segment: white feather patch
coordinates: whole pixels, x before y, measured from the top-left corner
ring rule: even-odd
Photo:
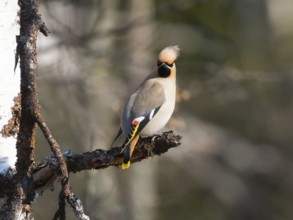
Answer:
[[[146,118],[144,116],[140,116],[140,117],[134,119],[134,121],[140,122],[144,120]]]
[[[149,119],[150,121],[153,117],[155,110],[156,109],[153,109],[150,114],[149,117]]]

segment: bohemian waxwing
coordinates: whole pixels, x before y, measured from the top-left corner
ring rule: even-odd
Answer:
[[[176,70],[175,61],[179,54],[179,46],[169,46],[162,50],[158,56],[157,66],[156,67],[130,96],[127,101],[121,114],[120,123],[121,128],[113,142],[119,137],[122,132],[124,140],[123,144],[124,148],[124,157],[122,165],[122,169],[127,169],[130,165],[130,159],[140,135],[153,135],[164,127],[170,118],[174,110],[175,105],[176,87]]]

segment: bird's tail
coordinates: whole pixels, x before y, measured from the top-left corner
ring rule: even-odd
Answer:
[[[128,169],[130,166],[130,159],[132,155],[136,145],[139,138],[139,135],[136,135],[130,143],[127,143],[124,149],[124,156],[122,165],[122,169]]]
[[[125,146],[124,151],[124,155],[123,160],[122,167],[123,171],[124,169],[128,169],[130,166],[130,162],[131,152],[130,145],[126,145],[128,146]]]

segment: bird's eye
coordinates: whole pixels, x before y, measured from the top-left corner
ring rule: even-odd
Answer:
[[[158,67],[162,65],[162,62],[158,61],[157,64]]]
[[[158,61],[157,64],[158,68],[159,67],[163,64],[165,64],[169,67],[172,68],[174,63],[168,64],[170,63]]]

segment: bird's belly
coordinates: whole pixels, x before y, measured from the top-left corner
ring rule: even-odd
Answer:
[[[155,134],[156,133],[162,129],[167,123],[171,117],[173,113],[175,105],[175,99],[174,102],[170,102],[170,103],[168,106],[166,103],[162,105],[160,109],[156,115],[154,117],[146,126],[141,132],[141,135],[146,135],[146,136]]]

